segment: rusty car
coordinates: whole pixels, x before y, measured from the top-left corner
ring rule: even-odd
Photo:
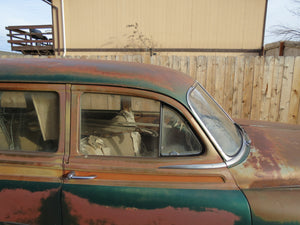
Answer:
[[[259,121],[233,120],[197,81],[179,72],[166,68],[144,64],[94,60],[51,58],[1,58],[0,63],[0,224],[52,224],[112,224],[117,225],[168,224],[181,225],[206,224],[229,225],[234,224],[249,225],[272,224],[300,224],[300,126]]]

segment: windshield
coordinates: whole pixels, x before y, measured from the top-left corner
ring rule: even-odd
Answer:
[[[242,138],[240,133],[238,129],[233,122],[216,102],[212,98],[204,89],[200,84],[196,84],[193,88],[189,93],[188,97],[188,101],[190,105],[204,129],[207,131],[215,143],[226,155],[231,157],[237,154],[242,144]]]

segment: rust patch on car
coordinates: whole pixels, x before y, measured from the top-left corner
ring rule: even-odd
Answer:
[[[81,198],[68,192],[64,192],[64,197],[70,211],[69,212],[73,219],[76,218],[76,224],[112,224],[116,225],[120,224],[125,225],[156,224],[172,224],[177,225],[198,224],[200,220],[202,225],[220,225],[218,224],[228,225],[235,224],[235,222],[240,220],[240,218],[234,214],[230,212],[213,208],[206,208],[200,212],[194,211],[187,208],[176,208],[169,206],[169,207],[153,209],[141,209],[129,207],[114,207],[98,205],[90,202],[86,199]],[[85,209],[83,213],[83,209]]]
[[[243,125],[252,142],[250,154],[246,160],[241,164],[230,169],[238,185],[243,189],[269,187],[276,187],[300,185],[300,167],[299,163],[300,151],[299,153],[300,145],[300,126],[289,125],[285,124],[279,124],[264,122],[259,122],[250,125],[250,122]]]
[[[49,189],[51,190],[32,192],[27,190],[21,189],[3,189],[0,193],[0,197],[1,201],[0,206],[0,221],[13,222],[28,224],[34,225],[35,224],[43,224],[44,218],[46,214],[50,215],[49,210],[52,211],[58,208],[58,204],[57,197],[58,189]],[[57,218],[49,218],[46,220],[54,221],[59,219],[57,214]],[[54,206],[56,208],[50,208]]]

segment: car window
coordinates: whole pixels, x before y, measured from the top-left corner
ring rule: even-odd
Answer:
[[[180,114],[173,109],[167,106],[163,106],[162,115],[162,129],[161,156],[172,156],[189,155],[193,155],[202,153],[202,146],[201,144],[190,127]]]
[[[202,152],[202,147],[199,141],[183,118],[174,110],[163,104],[158,101],[139,97],[107,94],[85,93],[81,97],[81,118],[80,153],[84,155],[124,156],[139,157],[150,157],[188,155],[198,154]]]
[[[224,151],[226,155],[231,157],[237,154],[240,149],[242,145],[242,137],[237,127],[234,123],[218,104],[214,100],[199,83],[193,87],[189,93],[188,98],[189,103],[199,120],[200,123],[203,123],[203,127],[210,133],[215,141],[216,145],[220,147],[222,151]]]
[[[40,92],[6,91],[0,91],[0,150],[15,151],[34,151],[53,152],[57,151],[58,145],[59,123],[59,102],[57,93],[53,92]]]

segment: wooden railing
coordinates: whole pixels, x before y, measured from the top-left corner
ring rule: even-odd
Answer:
[[[26,55],[54,55],[53,27],[52,25],[36,25],[34,26],[9,26],[5,28],[10,32],[7,36],[11,37],[8,41],[11,45],[11,51],[17,51],[21,52]]]

